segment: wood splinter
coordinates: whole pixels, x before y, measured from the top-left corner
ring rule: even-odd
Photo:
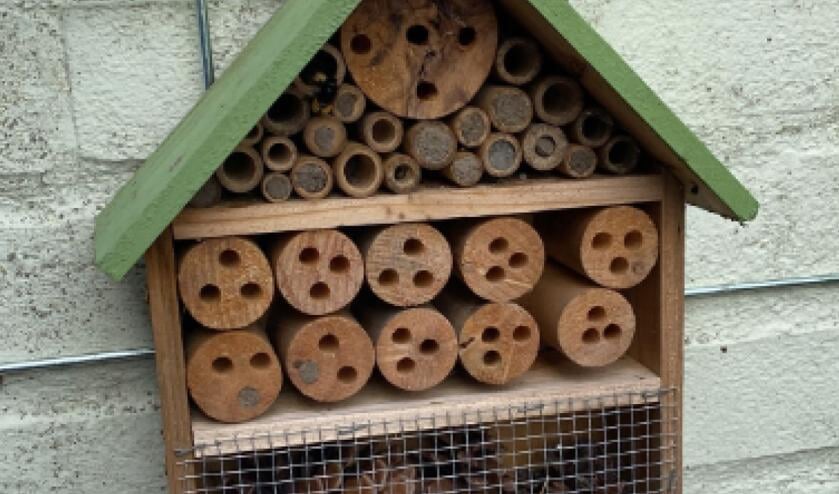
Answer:
[[[389,153],[395,151],[402,143],[404,132],[402,121],[393,115],[387,112],[380,111],[371,113],[364,116],[360,125],[361,134],[365,143],[373,150],[379,153]]]
[[[347,144],[347,132],[343,123],[335,117],[318,116],[309,120],[306,125],[303,132],[303,139],[310,153],[323,158],[331,158],[340,154]]]
[[[221,185],[223,187],[231,192],[238,193],[245,193],[254,190],[261,182],[264,171],[262,160],[258,153],[251,147],[246,147],[240,146],[233,151],[216,171],[216,177]]]
[[[504,133],[492,133],[480,148],[479,155],[483,164],[484,168],[488,175],[498,178],[508,177],[514,174],[519,170],[523,157],[523,153],[521,145],[517,138],[512,135]]]
[[[584,107],[584,93],[578,82],[568,77],[558,76],[549,76],[540,79],[531,87],[530,94],[534,104],[534,110],[538,118],[549,125],[562,126],[569,124],[578,118]]]
[[[278,172],[270,172],[264,176],[261,186],[261,192],[266,201],[273,203],[279,203],[287,201],[291,196],[293,189],[290,179],[284,173]]]
[[[498,86],[488,85],[481,90],[476,99],[478,106],[487,113],[493,125],[498,131],[513,134],[522,132],[530,125],[533,119],[533,104],[529,95],[519,88],[511,86]]]
[[[404,146],[405,151],[417,161],[421,167],[430,170],[440,170],[450,163],[457,150],[457,139],[448,125],[438,121],[422,121],[413,125],[405,135]]]
[[[638,167],[641,151],[635,140],[628,136],[624,135],[619,135],[613,137],[604,145],[598,150],[598,168],[613,174],[624,175],[632,172]]]
[[[306,100],[305,95],[298,90],[291,88],[284,93],[275,101],[262,118],[261,123],[268,132],[275,135],[287,136],[296,134],[304,128],[311,115],[311,111],[310,106]]]
[[[542,68],[543,58],[539,45],[533,39],[518,37],[505,39],[499,46],[494,66],[494,73],[503,82],[518,86],[527,84],[537,77]]]
[[[542,124],[533,124],[527,129],[522,138],[522,149],[524,160],[534,169],[538,171],[549,171],[558,167],[565,156],[568,141],[562,129],[554,125]]]
[[[388,156],[383,163],[384,171],[384,182],[386,187],[392,192],[396,194],[406,194],[414,191],[419,188],[422,178],[422,170],[418,163],[411,157],[405,154],[399,153],[395,153]]]
[[[461,187],[471,187],[480,182],[484,172],[484,163],[476,154],[468,151],[460,151],[456,153],[452,163],[442,170],[442,174],[453,183]]]

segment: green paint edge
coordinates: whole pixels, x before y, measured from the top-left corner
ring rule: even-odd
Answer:
[[[95,261],[97,266],[114,279],[121,279],[176,216],[259,119],[265,111],[289,85],[319,49],[336,32],[360,0],[287,0],[258,33],[233,63],[207,92],[97,217],[95,229]]]
[[[528,0],[544,17],[607,82],[623,99],[683,161],[704,185],[715,194],[730,210],[734,219],[742,222],[754,219],[758,212],[758,203],[752,195],[624,61],[598,33],[586,22],[566,0]],[[717,213],[725,215],[724,210]]]

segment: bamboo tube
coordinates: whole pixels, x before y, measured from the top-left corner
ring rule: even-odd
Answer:
[[[493,125],[498,131],[513,134],[524,131],[531,123],[533,119],[533,104],[529,96],[522,90],[516,87],[508,86],[496,86],[488,85],[481,90],[476,99],[477,105],[487,113]]]
[[[476,294],[482,298],[496,302],[506,302],[521,296],[533,287],[540,277],[544,264],[544,247],[541,239],[533,227],[521,219],[509,217],[473,220],[464,220],[452,225],[448,233],[453,254],[455,271],[460,279]]]
[[[637,285],[647,277],[657,262],[659,246],[657,229],[649,215],[637,208],[626,206],[561,212],[541,217],[537,225],[545,242],[545,249],[550,257],[599,284],[612,289],[627,289]]]
[[[239,145],[256,147],[263,138],[264,136],[264,129],[261,123],[257,122],[254,126],[249,132],[243,139]]]
[[[488,175],[498,178],[508,177],[516,173],[520,167],[523,157],[521,145],[516,137],[512,135],[503,133],[493,133],[485,141],[479,151],[479,155],[483,164],[484,168]]]
[[[334,117],[318,116],[310,119],[305,126],[303,133],[303,140],[310,153],[321,158],[331,158],[340,154],[347,144],[347,132],[344,124]]]
[[[334,179],[332,169],[326,162],[317,157],[304,155],[299,157],[292,169],[290,175],[290,179],[295,192],[301,197],[305,199],[318,199],[326,197],[332,191],[334,184]]]
[[[293,190],[291,183],[287,175],[280,172],[270,172],[264,176],[261,186],[261,192],[266,201],[273,203],[277,203],[284,202],[289,199]]]
[[[356,86],[351,84],[345,83],[338,88],[334,106],[334,116],[346,124],[355,123],[363,116],[367,102],[366,97],[362,91]]]
[[[421,168],[415,160],[406,154],[396,153],[390,155],[385,159],[383,164],[384,170],[384,182],[386,187],[392,192],[396,194],[406,194],[418,189],[421,182],[422,175]]]
[[[614,126],[614,122],[611,116],[603,110],[598,108],[588,108],[583,110],[571,126],[569,130],[569,135],[574,142],[593,148],[597,148],[605,144],[610,138],[612,134]]]
[[[528,83],[537,77],[541,70],[543,62],[543,57],[538,44],[530,38],[515,37],[506,39],[499,46],[494,66],[494,74],[505,83],[520,86]]]
[[[227,423],[241,423],[252,419],[264,413],[275,401],[282,386],[282,372],[278,359],[263,329],[255,325],[244,329],[231,332],[217,333],[201,329],[194,330],[188,335],[186,355],[186,383],[191,397],[197,406],[210,418]]]
[[[404,150],[417,161],[421,167],[430,170],[440,170],[450,163],[457,149],[457,140],[451,129],[445,124],[439,121],[421,121],[416,123],[409,129],[404,138]]]
[[[428,306],[405,309],[394,308],[379,302],[358,303],[356,315],[370,336],[376,349],[376,365],[387,381],[398,388],[408,391],[423,391],[437,386],[448,376],[456,363],[458,354],[458,345],[454,330],[448,320],[436,310]]]
[[[532,124],[525,132],[522,138],[522,149],[524,160],[534,169],[538,171],[549,171],[558,167],[562,161],[568,144],[567,138],[561,128],[553,125],[543,124]]]
[[[539,345],[539,334],[536,322],[528,312],[515,303],[484,303],[461,286],[455,284],[447,288],[435,301],[436,307],[449,319],[458,335],[460,363],[470,375],[479,381],[487,384],[500,385],[506,384],[526,372],[533,364],[537,356]]]
[[[364,264],[360,253],[354,243],[347,237],[336,230],[314,230],[280,235],[274,242],[270,256],[270,262],[275,274],[277,285],[285,300],[298,310],[308,315],[323,315],[339,310],[349,304],[360,290],[364,277]]]
[[[216,176],[221,186],[230,191],[236,193],[245,193],[254,189],[259,186],[264,172],[262,160],[257,152],[252,147],[238,147],[228,156],[216,172]]]
[[[461,187],[471,187],[477,184],[483,176],[484,168],[484,163],[475,153],[467,151],[460,151],[456,153],[452,163],[442,170],[442,174],[453,183]]]
[[[310,317],[291,311],[285,311],[272,328],[273,340],[291,382],[305,396],[320,402],[336,402],[346,399],[360,391],[371,376],[375,361],[374,348],[368,335],[351,315],[345,311],[320,317]]]
[[[304,128],[311,115],[311,109],[304,95],[298,90],[291,88],[284,93],[275,101],[262,118],[261,123],[265,130],[275,135],[287,136],[296,134]]]
[[[378,154],[368,147],[356,142],[349,142],[343,152],[333,160],[333,171],[337,185],[343,192],[352,197],[361,198],[368,197],[376,193],[384,180],[384,172],[381,158]]]
[[[328,82],[337,86],[341,85],[346,77],[347,69],[344,58],[339,50],[335,47],[329,44],[325,44],[315,55],[301,72],[294,82],[294,87],[302,94],[309,97],[316,96],[321,86]]]
[[[597,156],[593,150],[589,147],[577,144],[568,144],[559,167],[557,168],[560,173],[571,178],[587,178],[594,174],[597,164]]]
[[[264,315],[270,306],[274,292],[274,280],[268,260],[258,246],[249,240],[237,236],[205,240],[190,247],[181,258],[178,269],[178,286],[180,295],[186,309],[198,323],[208,328],[219,330],[227,330],[241,328],[252,324]]]
[[[454,115],[450,120],[449,124],[456,138],[462,146],[469,148],[476,148],[480,146],[489,135],[491,131],[491,123],[489,117],[486,112],[479,108],[474,106],[467,106]]]
[[[188,206],[198,208],[206,208],[211,207],[221,201],[222,195],[222,188],[214,174],[205,183],[196,193],[190,201]]]
[[[538,118],[549,125],[563,126],[571,123],[577,119],[584,107],[584,93],[578,82],[571,78],[560,76],[548,76],[537,80],[530,89],[530,95],[534,104],[534,110]]]
[[[289,138],[285,136],[269,136],[261,143],[261,155],[265,166],[268,170],[280,172],[286,172],[290,171],[297,160],[299,156],[296,144]]]
[[[558,264],[548,263],[541,279],[534,290],[520,299],[519,303],[533,314],[541,331],[541,338],[543,343],[561,352],[576,364],[586,367],[596,367],[608,365],[616,361],[626,353],[634,337],[636,320],[632,306],[622,295],[613,290],[601,288]]]
[[[394,151],[401,145],[404,134],[404,128],[401,120],[388,112],[380,111],[367,114],[363,118],[360,125],[360,132],[365,143],[374,151],[380,153],[389,153]]]
[[[598,168],[613,174],[623,175],[630,173],[638,167],[641,152],[637,143],[631,138],[625,135],[619,135],[613,137],[602,147],[598,151]]]
[[[359,235],[357,243],[365,261],[365,271],[368,284],[375,295],[391,305],[402,307],[421,305],[430,301],[441,291],[450,277],[452,266],[452,254],[448,243],[443,235],[435,228],[427,224],[417,223],[408,223],[369,229]]]

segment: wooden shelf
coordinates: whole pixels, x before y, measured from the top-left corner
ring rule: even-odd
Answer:
[[[200,446],[196,451],[197,456],[235,453],[244,449],[259,450],[353,437],[360,438],[393,432],[399,428],[406,431],[439,427],[443,424],[453,426],[479,422],[478,413],[490,417],[494,408],[520,407],[518,417],[541,414],[541,409],[521,406],[536,401],[543,403],[568,400],[568,411],[584,410],[586,400],[610,395],[610,403],[617,405],[628,404],[629,396],[621,398],[624,393],[657,392],[660,388],[660,379],[644,366],[627,357],[607,367],[596,369],[583,369],[554,354],[542,355],[530,371],[510,385],[502,388],[484,386],[457,372],[437,388],[421,393],[406,393],[375,379],[353,398],[337,404],[316,403],[300,395],[287,382],[278,400],[266,414],[256,420],[242,424],[223,424],[212,421],[195,409],[192,415],[193,444],[211,446],[204,451]],[[339,438],[338,431],[352,431]]]
[[[552,178],[540,178],[483,185],[473,188],[461,189],[444,186],[428,186],[414,193],[403,195],[382,194],[363,199],[332,197],[316,201],[294,200],[279,204],[261,203],[227,204],[205,209],[186,208],[173,222],[173,231],[175,239],[195,239],[360,225],[383,224],[456,218],[528,213],[538,211],[659,201],[663,196],[663,180],[660,174],[617,177],[598,176],[583,180]]]

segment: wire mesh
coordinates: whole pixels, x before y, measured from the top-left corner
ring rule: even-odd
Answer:
[[[180,452],[179,475],[185,493],[290,494],[323,494],[336,492],[381,493],[461,493],[616,494],[672,492],[675,468],[676,412],[672,391],[662,390],[656,392],[634,393],[548,402],[537,401],[485,409],[470,417],[417,417],[414,422],[358,423],[343,428],[341,439],[311,442],[312,431],[300,433],[300,441],[277,434],[234,439],[233,444],[198,445],[194,450]],[[255,445],[266,443],[280,442],[283,447],[259,449]],[[385,434],[366,434],[385,429]],[[332,429],[327,436],[336,437]]]

